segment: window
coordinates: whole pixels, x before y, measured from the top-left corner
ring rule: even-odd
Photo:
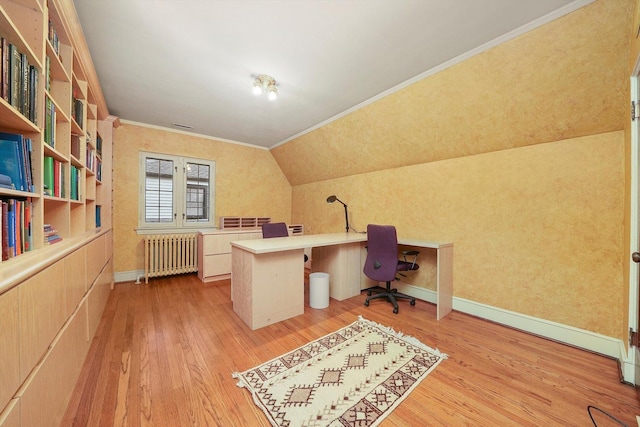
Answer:
[[[140,194],[139,221],[139,228],[146,229],[169,229],[213,226],[214,211],[215,169],[215,162],[207,160],[195,159],[145,152],[140,152]]]

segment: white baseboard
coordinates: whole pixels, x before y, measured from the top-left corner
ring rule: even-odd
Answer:
[[[144,270],[133,270],[135,271],[117,272],[114,273],[114,279],[116,283],[135,281],[136,283],[140,283],[140,278],[144,278]]]
[[[461,298],[453,297],[453,309],[465,313],[497,323],[566,344],[611,357],[620,361],[621,371],[625,381],[632,383],[636,380],[633,377],[634,367],[627,355],[625,344],[622,340],[606,336],[593,332],[554,322],[479,303]],[[398,288],[399,291],[428,302],[436,303],[436,292],[427,289],[395,281],[394,287]]]

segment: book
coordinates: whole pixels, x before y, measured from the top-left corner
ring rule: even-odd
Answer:
[[[7,215],[8,229],[8,257],[11,258],[15,257],[15,200],[11,199],[7,200],[8,208]]]
[[[32,161],[33,146],[31,138],[24,138],[24,147],[26,160],[24,165],[26,169],[25,171],[27,179],[27,191],[32,192],[36,191],[34,182],[33,177],[33,159]]]
[[[23,219],[24,229],[23,233],[24,249],[26,251],[30,251],[33,249],[32,234],[32,217],[33,203],[29,200],[24,203],[24,215]]]
[[[54,159],[49,156],[44,157],[43,173],[44,187],[44,191],[43,191],[45,195],[54,196]]]
[[[61,172],[62,166],[60,161],[53,159],[53,170],[54,174],[53,187],[53,195],[56,197],[62,197],[61,188]]]
[[[80,160],[80,136],[75,134],[71,134],[71,155],[76,159]]]
[[[30,66],[26,54],[22,53],[20,55],[20,60],[21,66],[20,70],[21,74],[20,95],[20,99],[19,110],[24,116],[28,116],[28,112],[30,108],[29,103],[30,95],[29,93],[30,89],[29,82],[30,84],[29,73],[30,73],[29,68]]]
[[[9,103],[18,110],[20,104],[21,84],[22,81],[21,76],[21,57],[20,53],[15,45],[9,44]]]
[[[30,121],[36,125],[38,125],[38,110],[37,103],[38,98],[37,94],[38,94],[37,88],[38,84],[38,69],[34,66],[30,66],[29,71],[29,108],[27,116]]]
[[[22,234],[23,228],[22,224],[23,212],[23,203],[18,200],[14,200],[14,218],[15,222],[14,229],[15,236],[14,237],[14,255],[17,256],[22,254],[23,250],[23,243]]]
[[[78,200],[77,187],[77,169],[72,164],[70,167],[70,199],[74,200]]]
[[[95,212],[96,217],[95,220],[95,224],[96,228],[102,227],[101,226],[101,205],[96,205]]]
[[[48,96],[45,100],[45,115],[44,142],[53,148],[55,148],[55,130],[56,126],[55,119],[56,112],[55,105]]]
[[[22,137],[24,135],[0,132],[0,141],[10,141],[14,144],[14,147],[17,151],[17,160],[15,156],[10,158],[11,161],[16,161],[18,162],[8,167],[10,168],[17,169],[17,173],[16,180],[9,174],[3,171],[7,166],[5,156],[7,152],[3,150],[0,154],[0,163],[4,160],[4,165],[0,165],[0,173],[11,176],[13,185],[16,190],[32,192],[34,190],[32,185],[33,181],[32,176],[32,163],[31,159],[32,147],[31,139]]]
[[[9,242],[8,238],[9,234],[8,204],[5,200],[1,202],[2,214],[2,260],[4,261],[9,259]]]
[[[20,149],[15,139],[9,139],[0,137],[0,173],[10,177],[12,188],[16,190],[23,190],[21,175],[21,166],[19,153]]]
[[[0,95],[5,101],[9,102],[9,45],[7,39],[3,37],[0,42],[1,48],[2,49],[1,56],[1,73],[0,83],[1,81],[0,90]]]

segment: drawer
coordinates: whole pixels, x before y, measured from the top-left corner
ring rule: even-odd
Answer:
[[[218,275],[229,274],[231,273],[231,253],[227,254],[208,255],[204,256],[204,261],[203,270],[205,278]]]
[[[239,233],[223,233],[225,234],[206,235],[203,239],[203,254],[206,255],[229,253],[231,252],[231,247],[230,242],[239,240]]]

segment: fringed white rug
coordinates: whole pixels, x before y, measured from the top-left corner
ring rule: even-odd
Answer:
[[[358,321],[338,331],[316,340],[286,354],[244,372],[232,374],[239,379],[238,386],[247,388],[252,394],[256,405],[260,406],[273,426],[341,426],[376,426],[444,359],[446,355],[423,344],[416,339],[360,317]]]

